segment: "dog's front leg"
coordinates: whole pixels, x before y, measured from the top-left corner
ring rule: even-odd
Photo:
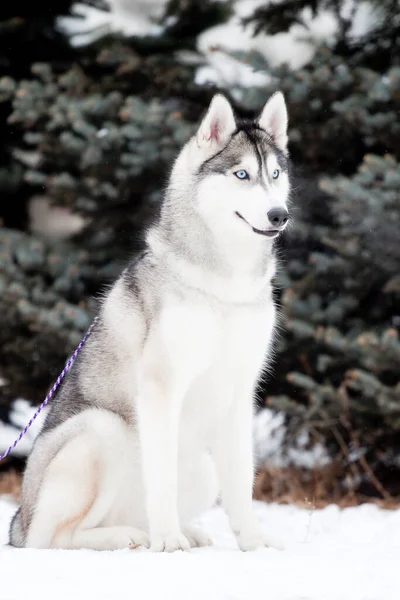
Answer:
[[[163,312],[156,327],[150,332],[139,367],[138,382],[137,413],[141,448],[141,455],[151,549],[155,551],[171,551],[190,548],[190,543],[181,531],[178,510],[178,462],[179,424],[182,406],[187,391],[192,381],[209,362],[213,345],[213,331],[212,320],[207,313],[203,314],[197,309],[191,309],[185,306],[177,306]]]
[[[279,547],[280,543],[262,535],[260,525],[254,513],[252,500],[254,469],[253,465],[252,436],[253,389],[244,390],[237,387],[233,392],[234,400],[215,443],[213,453],[217,468],[221,487],[222,502],[228,515],[231,527],[237,538],[239,547],[243,550],[252,550],[261,546],[268,546]]]
[[[146,370],[143,375],[138,402],[137,410],[141,448],[142,470],[145,489],[151,551],[171,551],[190,548],[190,544],[180,530],[177,493],[178,485],[178,450],[179,418],[182,398],[168,379]]]

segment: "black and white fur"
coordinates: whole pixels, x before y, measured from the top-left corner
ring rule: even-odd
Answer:
[[[174,164],[159,220],[147,232],[145,251],[125,269],[100,306],[99,321],[62,386],[31,453],[24,476],[21,506],[11,524],[10,543],[17,547],[117,549],[140,543],[156,551],[171,551],[211,543],[205,534],[191,525],[191,520],[214,503],[219,492],[241,549],[248,550],[271,543],[262,534],[252,507],[253,464],[251,430],[254,389],[270,350],[276,319],[271,283],[275,271],[274,240],[286,226],[289,183],[287,164],[287,111],[282,93],[274,93],[255,122],[238,122],[229,103],[221,94],[214,97],[196,135],[185,145]]]

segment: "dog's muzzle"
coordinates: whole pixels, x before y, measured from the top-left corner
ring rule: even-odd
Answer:
[[[289,218],[289,214],[287,210],[282,208],[276,208],[270,210],[267,214],[269,220],[273,227],[276,227],[276,229],[282,229],[283,226],[285,226]]]
[[[256,228],[249,223],[240,213],[236,211],[236,215],[252,228],[255,233],[271,238],[278,236],[280,232],[284,229],[288,221],[289,217],[289,213],[283,210],[284,215],[278,214],[280,215],[272,214],[272,217],[277,221],[279,220],[280,225],[276,225],[272,220],[270,215],[276,211],[280,211],[283,209],[272,209],[268,214],[268,218],[273,226],[269,229],[265,230],[261,230]]]

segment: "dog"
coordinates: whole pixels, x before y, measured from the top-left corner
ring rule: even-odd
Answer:
[[[276,92],[267,102],[257,120],[237,119],[227,98],[215,94],[196,134],[184,145],[173,166],[158,218],[146,231],[144,251],[129,264],[101,302],[96,326],[57,394],[29,458],[23,480],[21,505],[11,523],[10,544],[17,547],[111,550],[143,545],[154,551],[184,550],[212,543],[208,536],[191,521],[221,498],[240,549],[246,551],[273,544],[262,532],[252,506],[253,471],[252,438],[253,397],[257,383],[270,357],[277,320],[271,282],[276,269],[275,241],[288,224],[290,187],[287,144],[288,113],[282,92]]]

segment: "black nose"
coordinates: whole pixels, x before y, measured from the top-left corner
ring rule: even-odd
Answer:
[[[289,214],[285,209],[281,208],[276,208],[270,210],[267,215],[272,225],[276,227],[280,227],[284,225],[288,220],[289,216]]]

